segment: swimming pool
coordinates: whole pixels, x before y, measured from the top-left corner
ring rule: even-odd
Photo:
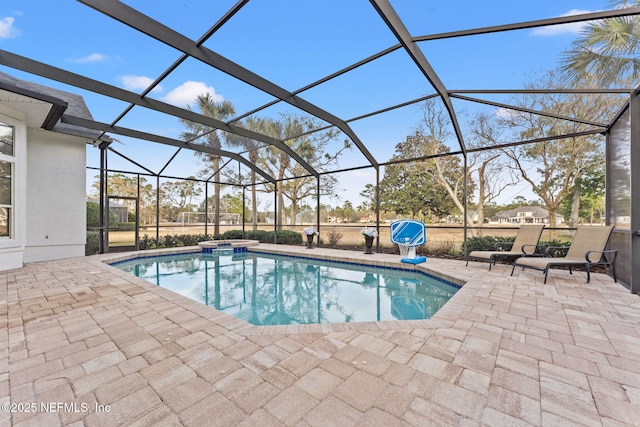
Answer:
[[[111,265],[147,281],[222,311],[255,325],[279,325],[428,319],[454,295],[459,286],[422,273],[411,271],[252,252],[215,251],[211,253],[192,253],[140,258],[118,262]]]

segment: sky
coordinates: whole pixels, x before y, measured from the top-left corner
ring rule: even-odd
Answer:
[[[251,0],[243,9],[209,39],[204,46],[290,91],[295,91],[323,77],[398,43],[368,0]],[[0,9],[0,49],[36,60],[134,92],[140,93],[180,56],[179,52],[109,18],[82,3],[73,1],[3,0]],[[556,69],[562,53],[581,30],[581,23],[419,43],[421,49],[446,87],[450,89],[519,89],[548,70]],[[433,90],[422,74],[403,51],[398,50],[356,70],[300,94],[302,98],[345,120],[431,94]],[[391,0],[392,5],[413,36],[425,35],[610,9],[607,0],[542,0],[534,2],[515,2],[511,0],[457,1]],[[197,95],[207,93],[217,100],[230,100],[239,115],[274,100],[272,96],[189,58],[148,96],[181,107],[190,106]],[[196,40],[235,4],[235,0],[164,1],[128,0],[124,2],[187,37]],[[414,132],[420,120],[420,111],[415,105],[348,123],[379,163],[392,157],[395,145]],[[128,104],[0,65],[0,71],[20,78],[82,95],[96,120],[110,124]],[[175,152],[173,148],[117,136],[116,149],[154,172],[160,171]],[[137,107],[118,124],[177,139],[185,128],[177,119]],[[375,170],[368,168],[338,174],[340,188],[332,205],[348,200],[357,206],[362,199],[359,194],[367,183],[375,183]],[[190,151],[184,150],[164,170],[165,175],[178,176],[196,175],[201,165]],[[356,148],[340,159],[340,168],[365,166],[368,162]],[[274,117],[281,113],[302,113],[294,107],[279,102],[259,114]],[[112,155],[108,166],[136,172],[142,169]],[[462,116],[478,107],[455,99],[454,107]],[[87,165],[98,167],[98,150],[88,146]],[[527,194],[526,187],[518,187],[506,197]],[[88,188],[96,171],[88,173]],[[337,141],[328,149],[336,150],[341,141]],[[493,97],[495,101],[506,102],[507,98]]]

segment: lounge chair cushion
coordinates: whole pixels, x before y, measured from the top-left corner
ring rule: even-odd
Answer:
[[[570,258],[564,257],[560,258],[538,257],[527,257],[519,258],[516,262],[516,266],[524,266],[538,269],[543,270],[547,268],[547,266],[555,264],[562,265],[583,265],[588,264],[583,255],[582,259],[576,258]]]
[[[521,247],[519,250],[501,251],[473,251],[468,255],[471,257],[476,258],[491,259],[492,256],[522,256],[523,254]]]

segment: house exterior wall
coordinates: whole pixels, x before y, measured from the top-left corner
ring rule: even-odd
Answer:
[[[498,213],[489,219],[489,223],[496,224],[549,224],[549,212],[539,207],[533,207],[529,209],[521,207],[511,210],[498,212]],[[556,223],[559,224],[564,223],[564,218],[560,215],[556,215]]]
[[[26,206],[26,238],[24,254],[24,262],[32,262],[80,256],[85,255],[86,232],[86,140],[39,129],[28,128],[27,133],[27,161],[26,184],[27,189]]]
[[[538,224],[545,224],[549,223],[549,218],[533,217],[512,217],[508,218],[501,218],[497,220],[490,220],[490,223],[494,223],[503,224],[501,223],[510,224],[529,224],[533,223]],[[560,223],[564,221],[560,218],[556,219]]]

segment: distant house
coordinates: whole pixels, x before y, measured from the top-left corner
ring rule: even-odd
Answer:
[[[128,222],[128,207],[124,205],[117,203],[112,200],[109,200],[109,211],[118,217],[118,222],[123,223]],[[94,199],[88,198],[87,202],[99,204],[99,199]]]
[[[460,224],[464,223],[464,216],[460,214],[456,215],[448,215],[440,221],[449,224]],[[467,218],[474,223],[478,223],[478,214],[476,210],[469,209],[467,212]]]
[[[91,115],[81,96],[17,79],[0,71],[0,271],[20,267],[26,262],[33,262],[80,256],[84,256],[86,240],[86,145],[95,142],[101,133],[67,123],[66,117],[91,120]]]
[[[499,212],[490,218],[489,223],[496,224],[545,224],[549,223],[549,212],[546,210],[538,206],[523,206],[513,209]],[[564,218],[560,215],[556,214],[556,224],[560,224],[564,222]]]

